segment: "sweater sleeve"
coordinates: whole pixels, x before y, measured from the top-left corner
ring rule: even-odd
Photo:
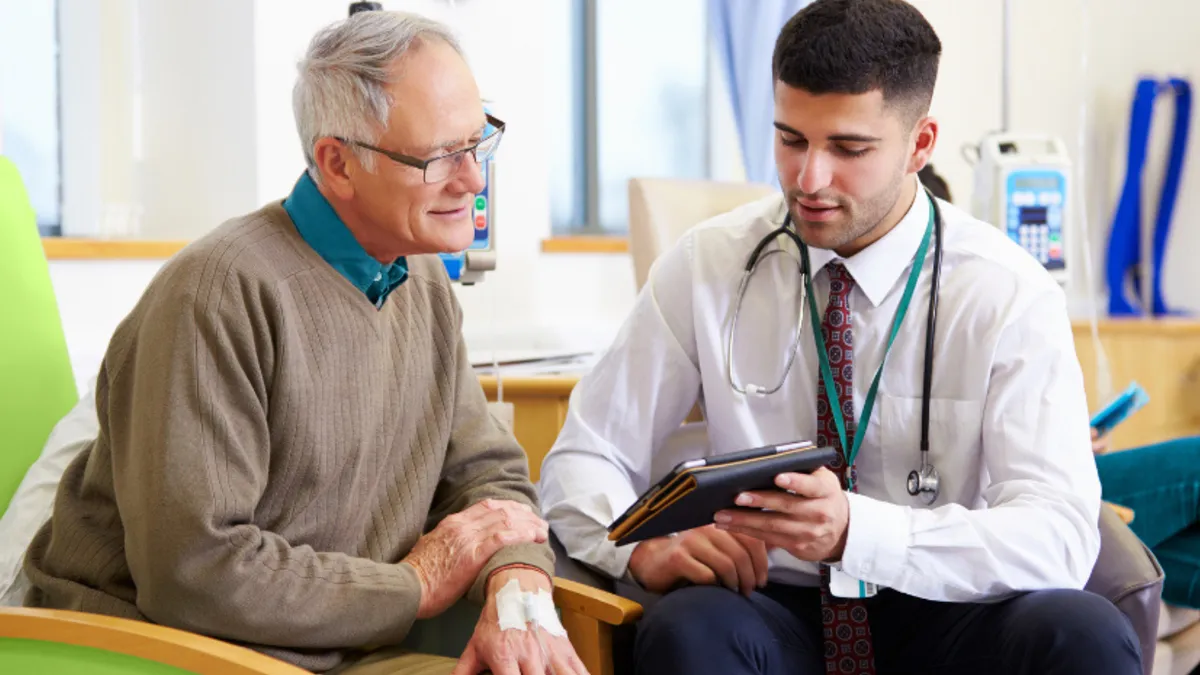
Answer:
[[[272,465],[267,417],[272,351],[267,289],[247,288],[232,275],[214,279],[206,268],[196,281],[163,281],[145,303],[122,365],[102,385],[101,413],[107,416],[116,501],[122,518],[126,558],[137,590],[136,606],[150,621],[234,641],[307,649],[341,648],[400,643],[413,625],[420,599],[420,583],[411,565],[385,563],[293,545],[279,535],[255,524],[256,506],[263,494]]]
[[[488,498],[511,500],[529,505],[541,515],[536,490],[530,479],[527,456],[510,431],[504,428],[489,412],[486,398],[469,359],[466,345],[459,326],[454,328],[456,381],[451,436],[440,481],[435,494],[428,527],[433,527],[441,519]],[[548,544],[522,544],[503,548],[495,554],[483,568],[468,593],[468,600],[483,602],[487,577],[498,568],[516,563],[532,565],[553,576],[554,556]],[[451,296],[454,314],[461,324],[461,311]]]

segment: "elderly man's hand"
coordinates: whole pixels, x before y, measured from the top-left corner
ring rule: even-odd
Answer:
[[[514,501],[487,499],[442,520],[434,530],[421,537],[404,561],[415,567],[421,582],[422,591],[417,618],[422,619],[439,615],[463,596],[491,557],[503,547],[523,543],[544,543],[548,537],[548,525],[526,505]]]
[[[473,675],[487,671],[497,675],[589,675],[566,636],[556,636],[541,628],[527,623],[524,630],[511,628],[501,630],[496,595],[511,579],[516,579],[522,591],[534,591],[542,588],[548,593],[552,592],[551,581],[542,572],[521,568],[497,571],[489,581],[487,602],[471,640],[451,675]]]
[[[1092,428],[1091,431],[1092,447],[1093,453],[1098,455],[1107,453],[1109,450],[1109,440],[1107,436],[1101,436],[1096,428]]]

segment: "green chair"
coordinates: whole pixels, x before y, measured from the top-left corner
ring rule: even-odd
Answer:
[[[19,173],[10,160],[0,155],[0,513],[4,512],[28,468],[38,457],[53,427],[79,399],[61,324],[59,312],[33,210]]]

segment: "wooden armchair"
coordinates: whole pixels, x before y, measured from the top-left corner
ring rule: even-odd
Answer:
[[[149,623],[73,611],[0,607],[0,673],[52,672],[58,675],[108,674],[157,675],[305,675],[307,671],[243,647],[188,632]],[[568,579],[555,579],[554,598],[569,638],[591,675],[612,675],[611,627],[636,621],[641,615],[641,606],[634,602]]]

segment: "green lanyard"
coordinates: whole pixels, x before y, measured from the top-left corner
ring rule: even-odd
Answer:
[[[847,451],[848,446],[840,399],[837,394],[821,330],[819,324],[812,322],[815,343],[825,389],[838,433],[842,452],[846,462],[846,473],[847,489],[854,489],[850,469],[853,464],[866,431],[873,408],[885,361],[907,311],[927,253],[929,243],[934,226],[934,213],[931,205],[930,215],[926,230],[913,260],[911,271],[895,317],[883,357],[866,397],[861,420],[851,448]],[[801,246],[801,251],[805,288],[811,316],[818,317],[811,281],[811,268],[806,246]]]

